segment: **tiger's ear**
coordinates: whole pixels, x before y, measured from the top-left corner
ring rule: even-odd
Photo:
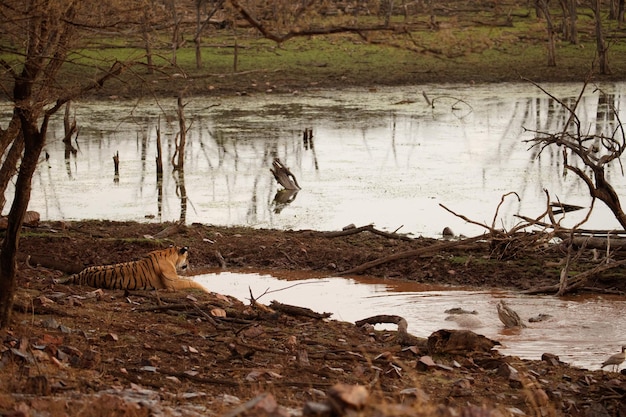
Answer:
[[[179,254],[181,255],[185,254],[189,250],[187,246],[179,248]]]

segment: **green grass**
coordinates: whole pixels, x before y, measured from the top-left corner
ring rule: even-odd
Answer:
[[[83,39],[81,48],[72,53],[63,69],[60,87],[77,84],[109,68],[116,61],[133,63],[120,80],[109,82],[98,94],[129,96],[151,92],[158,94],[174,95],[184,90],[191,94],[201,94],[213,91],[265,91],[269,85],[281,92],[312,86],[328,87],[393,85],[450,82],[470,83],[516,81],[523,77],[538,81],[583,81],[594,62],[596,50],[592,19],[582,14],[578,23],[581,42],[578,46],[559,40],[556,53],[557,67],[547,67],[546,36],[545,23],[532,17],[513,17],[513,26],[494,25],[504,21],[504,15],[493,16],[490,12],[464,16],[438,17],[440,30],[429,30],[427,16],[413,16],[407,23],[402,16],[394,16],[394,22],[410,28],[410,36],[400,32],[370,32],[367,41],[358,35],[349,33],[323,36],[293,38],[280,45],[260,37],[255,31],[238,29],[236,40],[231,30],[215,31],[202,38],[202,68],[196,68],[195,47],[190,40],[176,53],[176,66],[171,65],[172,54],[168,32],[164,32],[155,37],[153,56],[155,70],[152,75],[147,72],[145,53],[138,39],[124,39],[117,37],[95,37]],[[607,36],[611,43],[609,64],[614,75],[597,77],[609,80],[623,79],[626,72],[626,43],[619,38],[622,32],[611,22],[606,22]],[[371,17],[358,19],[361,24],[377,24],[380,20]],[[15,61],[15,57],[0,54],[8,62]],[[184,34],[186,39],[191,39],[190,28]],[[235,74],[235,43],[237,58]]]

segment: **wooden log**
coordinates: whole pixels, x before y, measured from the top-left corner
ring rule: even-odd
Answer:
[[[293,316],[302,316],[321,319],[330,317],[333,313],[319,313],[312,310],[308,308],[290,305],[281,303],[276,301],[271,301],[270,306],[273,310],[280,311],[286,314]]]
[[[408,333],[408,323],[403,317],[395,315],[377,315],[356,321],[355,324],[358,328],[366,324],[374,325],[382,323],[389,323],[397,325],[397,335],[396,340],[400,345],[404,346],[419,345],[424,344],[422,340]]]
[[[277,158],[275,158],[272,164],[272,168],[270,170],[274,176],[277,182],[287,190],[300,190],[301,188],[292,172]]]

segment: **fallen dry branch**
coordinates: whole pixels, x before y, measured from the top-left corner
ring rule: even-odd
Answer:
[[[592,229],[588,229],[576,228],[574,232],[578,235],[592,235],[595,237],[605,237],[609,235],[616,236],[622,235],[626,235],[626,230]],[[538,226],[547,228],[551,228],[554,226],[552,224],[545,222],[538,221],[530,218],[526,216],[516,214],[515,216],[521,219],[532,223]],[[572,229],[567,228],[559,227],[559,236],[571,233]]]
[[[340,231],[330,232],[323,233],[325,237],[332,238],[351,235],[360,233],[366,231],[388,238],[393,239],[397,239],[409,241],[415,240],[407,236],[395,233],[391,233],[383,231],[377,229],[372,225],[367,225],[365,226],[348,228]]]
[[[626,239],[620,238],[607,239],[606,237],[597,237],[585,236],[571,237],[568,235],[562,235],[558,233],[556,234],[563,239],[565,243],[571,244],[575,248],[599,249],[604,250],[608,247],[612,250],[620,250],[626,248]]]
[[[427,255],[433,253],[437,253],[440,251],[475,242],[485,239],[488,235],[482,234],[477,236],[457,241],[450,241],[434,244],[430,246],[393,254],[385,257],[370,261],[348,270],[344,271],[338,272],[338,276],[354,274],[359,274],[371,268],[390,262],[397,260],[414,257]]]
[[[333,313],[318,313],[308,308],[290,305],[281,303],[273,300],[270,304],[270,308],[276,311],[279,311],[292,316],[301,316],[319,319],[325,318],[329,318]]]
[[[531,219],[524,223],[517,224],[510,230],[506,230],[496,229],[496,221],[500,210],[506,198],[512,195],[520,199],[516,192],[510,192],[503,195],[496,209],[491,226],[486,224],[474,221],[461,214],[455,212],[442,204],[439,204],[442,208],[465,221],[482,227],[488,230],[488,234],[490,238],[491,255],[497,259],[502,260],[515,258],[518,254],[530,249],[534,249],[550,239],[550,234],[528,233],[522,232],[527,228],[546,215],[551,215],[550,207],[536,219]],[[547,196],[549,202],[549,194]]]
[[[600,273],[626,264],[626,260],[622,260],[617,262],[603,263],[591,269],[568,278],[564,286],[561,283],[553,285],[545,286],[523,291],[521,292],[528,295],[550,293],[559,293],[559,295],[563,295],[585,287],[585,285],[590,278]]]

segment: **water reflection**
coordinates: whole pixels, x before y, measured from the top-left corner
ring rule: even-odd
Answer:
[[[273,300],[288,304],[311,308],[315,311],[333,313],[331,319],[352,322],[379,314],[401,315],[409,322],[408,332],[423,338],[440,329],[468,329],[501,342],[503,346],[499,349],[503,354],[538,360],[546,352],[558,355],[561,360],[575,366],[598,370],[603,360],[623,346],[626,323],[619,318],[626,307],[626,301],[616,297],[578,297],[569,299],[546,296],[522,296],[504,291],[479,291],[430,286],[422,284],[361,277],[350,279],[331,277],[322,278],[306,273],[284,273],[290,280],[280,279],[268,274],[223,272],[215,274],[197,275],[195,279],[214,292],[231,295],[247,303],[251,294],[261,302],[268,304]],[[506,298],[507,305],[515,310],[529,327],[520,330],[505,329],[498,318],[496,304]],[[475,315],[446,315],[445,310],[458,307],[477,312]],[[529,324],[528,319],[541,313],[551,316],[548,320]]]
[[[540,156],[524,142],[538,132],[559,131],[569,116],[559,102],[570,104],[577,100],[581,84],[552,84],[544,86],[555,96],[550,98],[529,83],[469,86],[419,86],[376,90],[318,91],[296,96],[265,95],[228,98],[190,98],[185,104],[186,125],[176,123],[179,105],[176,100],[153,102],[76,102],[73,110],[80,134],[71,144],[76,152],[69,151],[61,115],[52,121],[46,150],[50,159],[39,167],[34,180],[30,209],[40,211],[43,219],[82,219],[141,220],[145,217],[167,220],[286,229],[337,230],[350,223],[359,225],[374,223],[376,228],[437,237],[446,225],[456,232],[471,235],[484,231],[441,209],[440,203],[473,220],[490,224],[501,195],[514,190],[521,198],[520,202],[509,201],[500,210],[499,224],[510,228],[516,221],[514,213],[533,217],[545,209],[544,188],[563,202],[589,207],[588,189],[579,179],[564,175],[559,149],[545,149]],[[578,107],[582,131],[612,133],[619,122],[610,109],[624,109],[625,83],[600,86],[603,90],[588,88]],[[297,197],[282,195],[269,170],[277,157],[294,172],[302,188]],[[162,137],[162,159],[169,162],[184,156],[184,181],[177,175],[164,175],[159,183],[151,159],[157,154],[158,135]],[[609,211],[599,204],[587,228],[612,228],[618,226]],[[617,165],[607,170],[607,178],[615,184],[618,193],[625,194],[626,186]],[[111,156],[120,151],[119,184],[110,186]],[[180,131],[185,131],[185,148],[176,155]],[[583,213],[568,215],[565,227],[581,220]],[[0,123],[11,114],[5,105]],[[425,92],[431,104],[421,96]],[[167,163],[165,173],[172,172]]]

